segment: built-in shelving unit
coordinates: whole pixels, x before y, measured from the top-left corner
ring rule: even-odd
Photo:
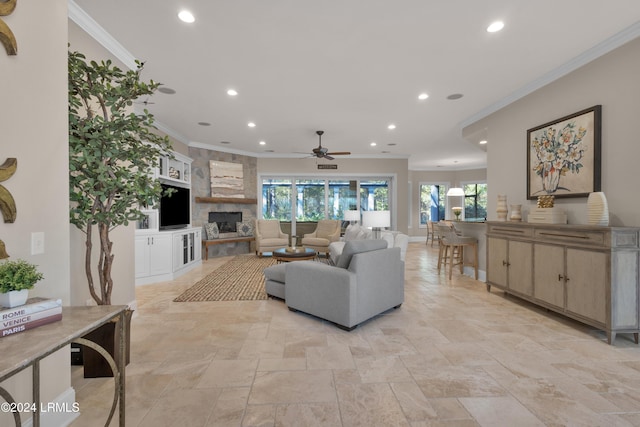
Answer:
[[[157,209],[144,209],[145,218],[137,223],[135,243],[135,269],[136,285],[172,280],[180,275],[201,264],[201,251],[202,231],[200,227],[189,227],[177,230],[159,230],[159,213]],[[174,152],[160,157],[158,166],[152,171],[154,177],[158,178],[161,182],[187,188],[191,187],[191,159],[179,153]]]
[[[195,199],[196,203],[214,203],[225,204],[223,203],[232,204],[257,204],[257,199],[253,198],[232,198],[210,197],[196,197]]]

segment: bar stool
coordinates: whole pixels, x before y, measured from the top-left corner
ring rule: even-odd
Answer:
[[[478,280],[478,253],[477,249],[478,241],[475,237],[466,237],[457,235],[455,229],[452,225],[440,224],[436,224],[440,238],[440,243],[438,259],[438,272],[440,272],[443,262],[446,268],[447,256],[449,256],[449,279],[452,279],[452,271],[454,263],[460,266],[460,273],[463,274],[464,260],[464,247],[468,246],[472,248],[474,252],[472,265],[475,270],[475,279]],[[448,254],[450,248],[452,251]]]

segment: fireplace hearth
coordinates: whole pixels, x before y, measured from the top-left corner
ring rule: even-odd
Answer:
[[[237,232],[236,222],[242,222],[242,212],[209,212],[208,221],[209,223],[216,222],[220,233],[233,233]]]

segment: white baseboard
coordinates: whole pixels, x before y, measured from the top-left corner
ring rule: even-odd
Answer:
[[[465,266],[463,270],[463,274],[468,276],[472,278],[475,278],[475,270],[473,267],[469,266]],[[486,271],[482,270],[478,270],[478,278],[477,280],[481,282],[486,282]]]
[[[56,398],[53,402],[43,402],[41,405],[42,411],[40,414],[40,425],[43,427],[65,427],[70,425],[80,414],[78,406],[76,402],[74,389],[70,387]],[[25,427],[33,427],[33,418],[29,418],[21,424]]]

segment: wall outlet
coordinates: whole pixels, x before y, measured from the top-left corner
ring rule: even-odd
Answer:
[[[31,232],[31,255],[43,254],[45,246],[45,232]]]

